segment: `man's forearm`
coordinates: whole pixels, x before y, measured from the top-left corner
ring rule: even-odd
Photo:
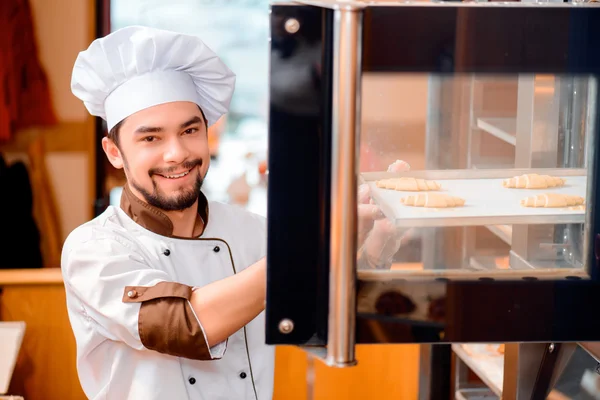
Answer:
[[[209,346],[213,346],[224,341],[230,336],[255,318],[264,308],[266,292],[266,260],[263,258],[245,270],[231,277],[218,281],[197,289],[193,292],[190,302],[203,327],[206,334]]]

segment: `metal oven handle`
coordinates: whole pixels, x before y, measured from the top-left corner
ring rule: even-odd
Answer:
[[[357,175],[358,143],[360,120],[361,31],[362,27],[362,14],[359,10],[347,9],[335,9],[334,14],[334,44],[332,126],[331,223],[329,305],[327,350],[326,363],[331,366],[343,367],[356,364],[355,354],[356,284]]]

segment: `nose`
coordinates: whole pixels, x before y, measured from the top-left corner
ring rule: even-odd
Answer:
[[[163,156],[163,158],[166,163],[179,164],[186,160],[189,156],[189,152],[180,137],[176,137],[167,141],[165,150]]]

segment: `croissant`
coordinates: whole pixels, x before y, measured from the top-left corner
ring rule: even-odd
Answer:
[[[558,177],[553,177],[548,175],[530,174],[525,174],[523,175],[514,177],[503,181],[503,186],[506,188],[514,188],[537,189],[543,189],[563,186],[566,180],[562,178]]]
[[[376,182],[376,185],[381,188],[390,189],[400,191],[425,191],[438,190],[442,187],[438,182],[421,179],[414,178],[410,177],[403,177],[401,178],[395,178],[380,180]]]
[[[520,201],[521,205],[527,207],[557,208],[564,207],[579,206],[584,204],[584,200],[582,197],[556,193],[547,193],[525,198]]]
[[[446,194],[434,193],[428,193],[424,194],[419,194],[412,196],[408,196],[399,200],[406,206],[424,207],[433,208],[445,208],[462,206],[466,203],[464,199]]]

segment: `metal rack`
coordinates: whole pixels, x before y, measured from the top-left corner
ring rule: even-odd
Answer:
[[[517,76],[495,76],[479,75],[443,77],[433,76],[430,80],[427,129],[427,169],[458,168],[481,170],[496,169],[585,168],[594,144],[594,121],[588,110],[595,109],[597,92],[596,81],[590,78],[557,76],[538,74],[524,74]],[[559,262],[564,267],[584,265],[581,237],[582,224],[572,224],[544,227],[523,224],[517,225],[504,223],[485,225],[487,229],[501,240],[497,254],[479,254],[475,245],[476,228],[460,228],[460,244],[454,249],[446,249],[441,253],[455,252],[450,258],[460,262],[452,268],[470,267],[477,270],[497,267],[489,260],[504,254],[508,248],[510,268],[523,269],[535,268],[531,260],[538,258],[550,259],[553,252],[560,254],[552,261]],[[464,153],[453,160],[445,159],[438,138],[445,135],[466,144]],[[436,243],[443,238],[437,233],[422,236],[424,253],[440,249]],[[505,145],[502,157],[491,157],[485,154],[486,145],[495,147]],[[451,101],[454,113],[435,120],[435,110],[450,108]],[[426,270],[439,265],[439,259],[424,256]],[[554,238],[562,243],[539,248],[540,241]]]
[[[455,399],[504,399],[508,400],[525,398],[534,399],[565,400],[575,398],[587,398],[592,399],[600,397],[600,375],[598,345],[589,343],[547,344],[505,344],[504,354],[489,351],[488,345],[452,344],[453,354]],[[480,379],[475,382],[469,378],[470,370]]]

